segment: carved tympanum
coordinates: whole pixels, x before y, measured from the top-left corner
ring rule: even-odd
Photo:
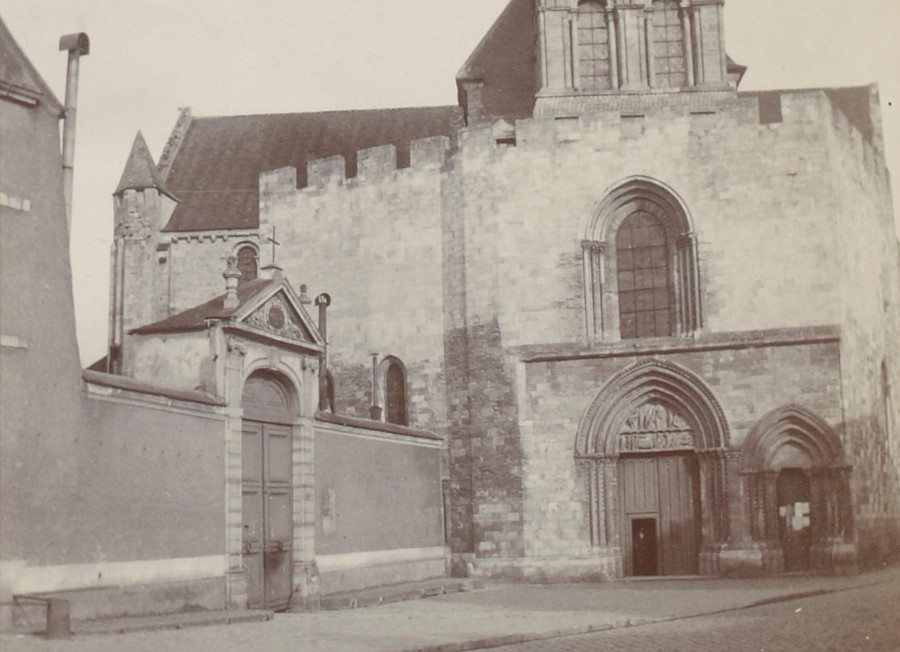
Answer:
[[[694,447],[694,438],[689,426],[683,418],[660,404],[647,403],[634,410],[626,419],[618,438],[618,448],[620,452],[639,452],[659,450],[690,449]]]

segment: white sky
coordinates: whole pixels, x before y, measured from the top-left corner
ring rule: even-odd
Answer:
[[[262,0],[2,0],[2,15],[13,35],[60,98],[64,98],[66,55],[57,50],[60,35],[82,31],[90,35],[92,52],[82,63],[76,152],[72,255],[77,326],[83,364],[89,364],[105,353],[108,291],[108,259],[113,217],[111,199],[136,132],[141,129],[154,155],[158,157],[182,106],[191,106],[195,115],[298,112],[338,109],[456,104],[455,73],[508,1],[504,0]],[[890,168],[894,170],[895,207],[900,199],[900,117],[897,106],[900,96],[900,0],[870,0],[849,4],[844,0],[726,0],[727,51],[738,62],[749,66],[741,90],[879,84]]]

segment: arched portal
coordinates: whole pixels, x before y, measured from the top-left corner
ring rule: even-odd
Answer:
[[[835,433],[824,421],[805,408],[789,404],[765,415],[751,431],[742,446],[741,467],[749,503],[749,519],[752,539],[767,548],[771,572],[817,569],[830,570],[855,562],[849,481],[850,467],[845,464],[842,447]]]
[[[242,562],[246,571],[249,608],[286,609],[292,593],[292,554],[293,532],[292,487],[292,423],[294,419],[294,401],[288,384],[276,375],[257,373],[249,377],[245,383],[242,396]]]
[[[623,574],[677,575],[710,572],[712,566],[703,554],[726,536],[728,525],[724,495],[724,450],[729,436],[724,416],[711,392],[693,373],[670,363],[654,360],[633,365],[617,375],[599,392],[582,417],[576,441],[576,459],[585,480],[592,545],[606,554],[620,557]]]

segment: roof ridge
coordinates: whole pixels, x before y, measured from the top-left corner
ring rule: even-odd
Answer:
[[[448,104],[444,105],[410,106],[398,107],[377,107],[362,109],[332,109],[321,111],[307,111],[272,113],[250,113],[226,115],[192,116],[193,121],[216,120],[244,118],[255,118],[289,116],[302,116],[329,115],[355,113],[387,112],[416,110],[439,109],[455,110],[459,108],[457,104]]]

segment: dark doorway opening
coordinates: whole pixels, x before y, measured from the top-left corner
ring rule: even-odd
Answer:
[[[636,518],[631,520],[632,558],[634,576],[654,576],[658,574],[657,530],[655,518]]]
[[[801,469],[790,468],[780,471],[777,481],[777,488],[779,519],[779,531],[784,557],[784,566],[786,571],[806,571],[810,569],[811,524],[810,484],[806,473]]]

